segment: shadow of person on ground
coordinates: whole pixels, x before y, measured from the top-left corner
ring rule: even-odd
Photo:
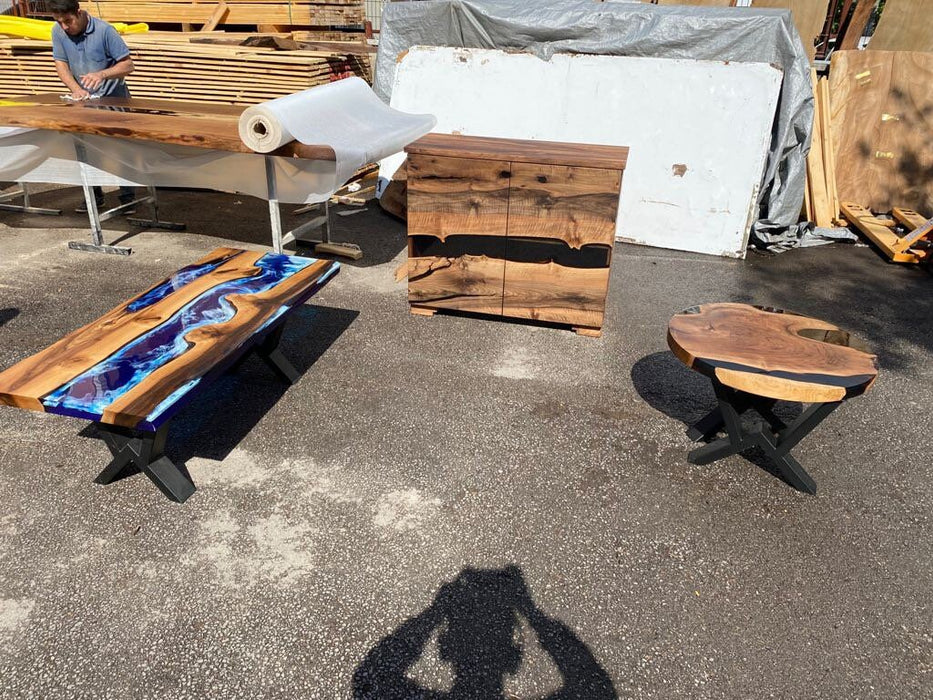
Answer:
[[[539,644],[556,666],[562,678],[562,687],[547,697],[552,700],[576,698],[598,700],[618,697],[611,680],[587,646],[563,623],[540,610],[534,602],[518,566],[511,565],[501,569],[464,569],[454,581],[443,585],[428,608],[405,622],[373,648],[355,671],[353,679],[354,699],[359,700],[425,698],[450,700],[479,698],[491,700],[508,697],[504,694],[505,676],[517,674],[522,662],[523,649],[515,640],[523,617],[536,634]],[[421,656],[436,631],[440,659],[452,665],[455,678],[449,691],[431,689],[409,677],[409,672]]]
[[[16,317],[20,314],[20,310],[17,308],[2,308],[0,311],[0,327],[1,327]]]
[[[698,372],[692,370],[679,361],[671,351],[653,353],[637,361],[631,371],[632,382],[639,395],[652,407],[670,417],[682,422],[688,429],[717,407],[718,402],[710,380]],[[776,477],[786,482],[775,464],[756,447],[741,453],[744,458]],[[791,422],[802,414],[802,404],[780,401],[773,407],[774,414],[787,424]],[[743,425],[749,427],[762,420],[755,412],[749,411],[742,416]]]

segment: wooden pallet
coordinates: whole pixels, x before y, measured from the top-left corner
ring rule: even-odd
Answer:
[[[879,219],[869,210],[855,203],[844,202],[840,205],[845,216],[893,262],[910,263],[930,262],[933,258],[933,218],[927,219],[911,209],[895,207],[892,212],[894,220]],[[898,225],[906,229],[902,234],[897,231]]]

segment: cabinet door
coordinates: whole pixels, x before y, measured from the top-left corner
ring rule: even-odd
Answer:
[[[408,235],[431,235],[443,239],[451,235],[473,235],[506,236],[509,208],[509,193],[510,165],[508,161],[499,161],[444,157],[411,153],[408,158]]]
[[[613,245],[621,181],[621,171],[579,167],[514,163],[511,170],[508,236],[562,239],[572,248],[578,249],[587,244]]]
[[[515,163],[512,168],[507,252],[504,279],[503,314],[508,316],[597,328],[602,326],[608,283],[621,176],[620,171],[589,168]]]

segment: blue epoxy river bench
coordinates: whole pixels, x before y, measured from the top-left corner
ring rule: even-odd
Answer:
[[[287,316],[317,292],[340,269],[337,262],[221,247],[42,351],[0,373],[0,404],[93,420],[113,454],[113,459],[95,481],[109,484],[132,464],[147,474],[169,498],[183,503],[196,488],[163,453],[170,419],[215,378],[250,351],[257,352],[281,378],[293,383],[299,375],[277,349]]]

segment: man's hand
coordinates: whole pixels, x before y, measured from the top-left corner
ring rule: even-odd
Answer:
[[[105,75],[104,71],[97,71],[86,74],[81,77],[81,84],[88,90],[95,91],[101,87],[101,86],[107,78]]]
[[[89,92],[79,87],[76,89],[72,89],[71,94],[73,99],[78,100],[84,100],[89,98],[90,96]]]

